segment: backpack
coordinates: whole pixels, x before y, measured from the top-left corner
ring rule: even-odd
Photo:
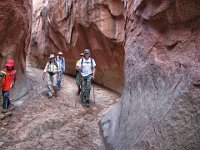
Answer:
[[[91,68],[93,71],[93,60],[90,56],[91,64]],[[83,68],[83,57],[81,60],[81,68]]]

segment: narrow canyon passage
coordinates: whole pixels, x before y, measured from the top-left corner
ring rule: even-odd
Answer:
[[[101,144],[99,132],[100,127],[105,147],[109,150],[200,150],[200,0],[123,0],[2,0],[0,4],[0,64],[2,69],[10,58],[15,61],[14,69],[16,70],[17,80],[14,89],[10,92],[12,101],[16,106],[14,110],[4,115],[0,112],[0,149],[12,150],[53,149],[75,149],[79,150],[98,149]],[[96,69],[94,82],[105,87],[121,93],[122,97],[99,86],[95,86],[96,105],[92,104],[90,108],[83,108],[80,103],[74,104],[80,99],[75,95],[76,86],[73,78],[65,76],[64,81],[64,86],[58,98],[49,99],[45,96],[46,90],[46,83],[41,80],[42,70],[49,60],[50,54],[57,55],[62,52],[66,66],[65,75],[75,75],[76,71],[75,67],[80,55],[86,49],[90,49],[92,58],[96,61]],[[32,67],[26,67],[27,58]],[[90,99],[94,99],[92,92]]]
[[[28,80],[32,87],[29,93],[23,97],[17,100],[12,100],[15,106],[15,109],[11,111],[12,117],[7,116],[0,124],[0,149],[19,150],[32,149],[61,150],[65,149],[76,150],[80,149],[83,150],[87,150],[98,149],[101,145],[101,138],[99,134],[99,130],[98,123],[103,114],[105,113],[109,106],[116,102],[119,96],[119,95],[101,87],[95,85],[94,89],[95,91],[95,96],[96,104],[92,103],[89,108],[83,107],[82,106],[79,101],[79,97],[75,95],[77,89],[74,78],[66,76],[63,79],[63,87],[59,94],[57,98],[48,99],[45,94],[47,89],[46,86],[46,82],[41,80],[42,70],[28,66],[27,69],[27,76]],[[91,99],[94,100],[93,94],[91,94]]]

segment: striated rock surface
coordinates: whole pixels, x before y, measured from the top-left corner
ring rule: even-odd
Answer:
[[[110,109],[100,122],[101,127],[105,141],[109,150],[113,149],[118,150],[200,150],[200,1],[196,0],[165,0],[161,1],[151,0],[135,0],[131,1],[125,0],[124,5],[126,9],[125,64],[125,87],[121,100],[114,106]]]
[[[119,0],[96,0],[92,1],[88,0],[83,1],[83,0],[70,1],[64,0],[43,0],[39,1],[34,1],[33,16],[33,23],[32,38],[30,50],[30,60],[34,66],[44,67],[49,54],[53,53],[57,54],[58,51],[63,51],[66,59],[67,73],[70,74],[75,74],[75,63],[79,59],[79,55],[86,47],[92,50],[92,57],[96,60],[97,66],[96,82],[120,92],[122,91],[124,80],[124,73],[123,69],[124,59],[124,51],[123,47],[124,33],[124,10],[123,3]]]
[[[15,68],[17,71],[17,78],[18,78],[16,86],[17,87],[13,94],[17,97],[18,97],[26,93],[27,85],[24,78],[25,78],[24,74],[25,74],[26,55],[30,41],[31,32],[31,28],[32,0],[1,0],[0,3],[0,64],[1,68],[5,66],[5,61],[9,58],[14,58],[15,62]]]

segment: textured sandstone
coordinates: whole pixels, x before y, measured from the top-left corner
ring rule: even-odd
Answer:
[[[200,1],[196,0],[165,0],[161,1],[151,0],[137,0],[131,1],[125,0],[126,17],[125,68],[125,87],[121,101],[111,108],[101,121],[100,125],[106,142],[109,149],[124,150],[187,150],[199,150],[200,146],[200,55]]]
[[[25,71],[26,52],[28,51],[29,41],[30,43],[31,27],[31,21],[32,1],[30,0],[1,0],[0,3],[0,57],[0,64],[1,68],[4,67],[6,59],[9,58],[14,58],[14,59],[16,63],[15,68],[17,71],[17,77],[18,79],[17,84],[17,88],[13,94],[18,97],[19,96],[25,94],[27,88],[24,77]]]
[[[30,52],[30,59],[36,66],[43,67],[47,60],[49,53],[56,53],[59,51],[63,51],[66,59],[67,73],[74,74],[76,70],[74,70],[76,61],[79,57],[79,53],[83,51],[86,47],[92,49],[92,57],[96,60],[97,66],[97,73],[95,81],[108,87],[118,91],[122,90],[124,79],[123,75],[124,51],[123,47],[124,33],[124,18],[123,14],[124,12],[123,3],[119,0],[96,0],[92,1],[86,0],[69,1],[65,0],[42,0],[34,3],[33,18],[33,23],[32,38]]]

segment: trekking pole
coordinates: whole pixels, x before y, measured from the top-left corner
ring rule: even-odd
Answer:
[[[76,96],[75,103],[75,107],[76,109],[77,101],[78,98],[77,97],[79,96]]]
[[[76,108],[77,102],[77,98],[76,96],[75,104],[75,108]]]
[[[93,84],[93,93],[94,103],[95,105],[95,94],[94,85],[94,81]]]

